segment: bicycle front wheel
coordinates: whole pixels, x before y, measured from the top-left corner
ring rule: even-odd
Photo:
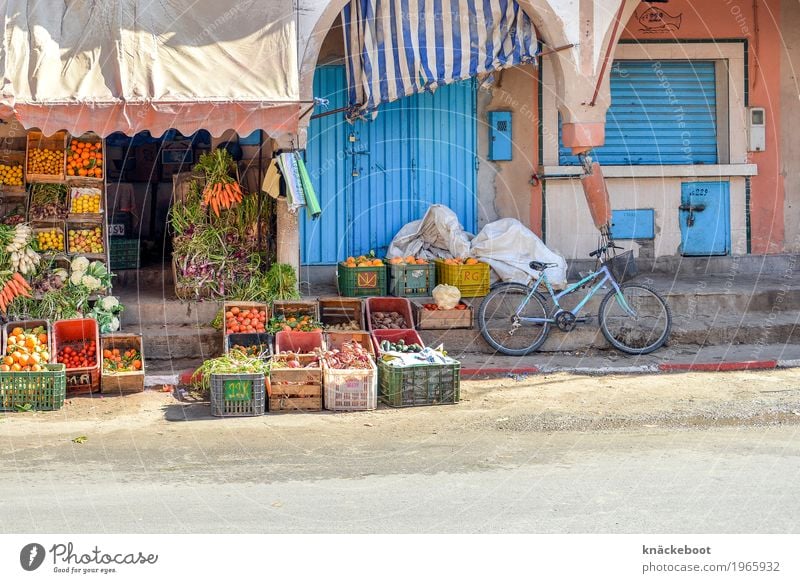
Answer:
[[[599,322],[602,333],[611,345],[625,353],[639,355],[651,353],[665,344],[669,337],[671,326],[671,312],[667,303],[657,292],[646,286],[635,284],[620,285],[620,294],[613,290],[606,295],[601,304],[599,312]]]
[[[549,323],[524,323],[519,321],[519,317],[547,319],[547,311],[544,300],[538,292],[534,292],[526,304],[520,309],[530,293],[530,288],[520,284],[507,284],[495,288],[485,297],[478,311],[478,323],[482,336],[490,346],[506,355],[515,356],[525,356],[537,350],[545,341],[549,330]]]

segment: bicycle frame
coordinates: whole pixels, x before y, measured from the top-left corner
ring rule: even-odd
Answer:
[[[621,291],[619,285],[609,271],[607,266],[603,265],[599,270],[591,273],[578,282],[569,286],[561,292],[556,294],[544,272],[542,272],[541,279],[545,284],[550,297],[557,309],[552,318],[544,318],[522,317],[520,314],[538,288],[538,282],[532,286],[528,295],[518,308],[515,315],[521,323],[536,324],[555,323],[555,316],[564,311],[559,302],[560,299],[576,292],[587,284],[599,278],[587,294],[576,306],[572,313],[577,317],[588,302],[606,283],[610,282],[614,289],[621,306],[632,316],[636,317],[635,311],[630,307]]]

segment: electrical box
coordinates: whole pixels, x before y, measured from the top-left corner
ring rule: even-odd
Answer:
[[[761,152],[766,150],[766,123],[765,108],[749,108],[749,144],[748,151],[753,152]]]
[[[488,159],[494,161],[507,161],[512,160],[512,115],[510,111],[493,111],[488,113],[488,118],[490,131],[489,142],[489,152]]]
[[[655,216],[654,209],[625,209],[623,210],[612,210],[612,217],[611,233],[615,240],[651,240],[655,238]]]

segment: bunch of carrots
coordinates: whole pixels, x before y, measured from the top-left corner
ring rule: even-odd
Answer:
[[[31,288],[27,281],[16,271],[6,282],[0,291],[0,311],[6,314],[8,305],[12,303],[16,297],[21,296],[31,298]]]
[[[229,209],[242,201],[243,194],[240,186],[238,182],[232,181],[230,182],[218,182],[211,184],[207,184],[203,192],[203,204],[210,206],[215,213],[219,218],[221,209]]]
[[[203,205],[211,207],[217,217],[221,216],[219,210],[232,208],[241,202],[244,194],[238,182],[231,177],[231,172],[237,167],[233,158],[225,148],[219,148],[213,152],[202,155],[195,169],[204,173],[206,186],[203,191]]]

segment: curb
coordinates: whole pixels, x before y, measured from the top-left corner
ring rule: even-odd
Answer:
[[[750,370],[764,370],[794,368],[800,368],[800,360],[777,360],[701,363],[665,363],[648,365],[612,367],[571,367],[567,366],[489,367],[484,368],[472,367],[465,367],[461,369],[462,378],[481,377],[499,377],[513,375],[555,374],[561,372],[588,376],[623,375],[663,373],[698,372],[728,372]],[[145,387],[164,385],[188,385],[194,370],[188,370],[174,374],[145,376]]]

